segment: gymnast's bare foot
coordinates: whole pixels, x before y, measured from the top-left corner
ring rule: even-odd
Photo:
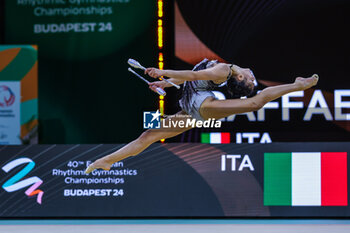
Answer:
[[[85,171],[86,174],[88,174],[95,170],[96,169],[110,170],[110,167],[113,165],[104,161],[102,160],[104,159],[99,159],[97,160],[93,163],[89,165]]]
[[[318,75],[316,74],[315,74],[308,78],[302,78],[300,77],[296,78],[295,83],[297,85],[300,90],[305,90],[312,87],[316,85],[319,79]]]

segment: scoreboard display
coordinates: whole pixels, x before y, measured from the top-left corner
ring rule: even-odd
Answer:
[[[90,162],[119,148],[123,144],[57,145],[15,146],[0,146],[0,180],[1,184],[0,193],[1,204],[0,213],[1,218],[26,217],[206,217],[350,217],[349,198],[349,143],[338,143],[280,143],[245,145],[228,144],[216,145],[193,143],[156,143],[139,155],[114,164],[110,171],[96,170],[87,175],[83,172]]]

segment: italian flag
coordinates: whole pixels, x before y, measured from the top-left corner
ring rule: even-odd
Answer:
[[[264,205],[267,206],[348,206],[347,181],[347,152],[292,152],[290,153],[264,153]]]
[[[219,144],[225,144],[230,143],[230,133],[226,132],[215,132],[211,133],[202,133],[201,136],[201,141],[202,143]]]

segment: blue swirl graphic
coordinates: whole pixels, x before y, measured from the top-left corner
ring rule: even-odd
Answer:
[[[40,205],[42,201],[42,197],[44,193],[42,190],[38,190],[35,188],[38,188],[43,182],[41,179],[35,176],[22,180],[21,179],[29,173],[35,166],[35,162],[30,159],[26,158],[21,158],[10,162],[1,168],[7,173],[14,168],[22,164],[27,163],[28,163],[26,167],[25,167],[15,175],[5,182],[2,186],[2,188],[6,190],[8,192],[13,192],[28,186],[30,186],[28,190],[26,190],[25,194],[29,196],[38,195],[37,197],[37,201]]]

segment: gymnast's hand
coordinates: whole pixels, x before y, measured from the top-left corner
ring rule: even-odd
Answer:
[[[160,70],[156,68],[148,68],[145,70],[145,74],[147,74],[151,77],[153,78],[157,78],[164,75],[164,74],[163,70]]]
[[[167,83],[163,81],[157,81],[149,83],[149,88],[153,91],[157,93],[156,87],[157,89],[158,87],[164,90],[165,87],[167,87]]]

